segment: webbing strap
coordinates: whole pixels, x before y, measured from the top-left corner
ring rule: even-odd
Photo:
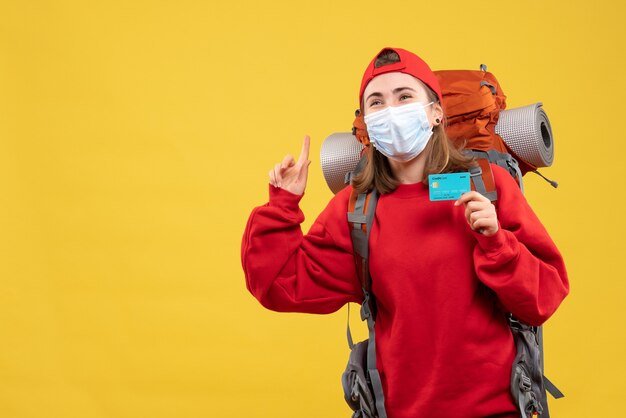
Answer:
[[[527,408],[530,405],[532,405],[536,402],[532,396],[533,391],[520,391],[520,395],[518,399],[518,407],[523,418],[531,418],[533,413],[528,411]],[[548,417],[542,413],[542,418]],[[531,409],[532,412],[532,408]]]
[[[544,390],[550,393],[556,400],[565,396],[545,375],[544,366],[543,334],[543,326],[538,326],[536,333],[540,356],[541,372]],[[547,395],[544,394],[540,400],[541,405],[543,410],[542,414],[542,418],[550,418]]]
[[[367,161],[367,155],[364,153],[361,157],[353,170],[354,171],[347,171],[344,177],[344,182],[346,185],[351,183],[353,178],[357,175],[363,170],[366,165]]]
[[[352,350],[354,348],[354,344],[352,335],[350,327],[350,303],[348,303],[348,307],[347,324],[347,337],[349,348]]]
[[[368,302],[373,321],[376,317],[376,306],[375,299],[371,291],[371,283],[372,279],[369,270],[369,239],[374,220],[378,197],[378,191],[374,190],[369,193],[369,200],[367,204],[366,223],[366,230],[364,234],[366,250],[362,255],[361,267],[362,275],[361,277],[364,288],[364,294],[366,302]]]
[[[372,313],[370,310],[370,294],[366,291],[360,314],[365,317],[367,321],[369,333],[367,352],[367,365],[368,373],[372,387],[374,396],[376,403],[376,409],[378,414],[378,418],[387,418],[386,411],[384,404],[384,396],[380,374],[376,366],[375,322]]]
[[[511,160],[506,162],[507,163],[511,169],[512,168],[516,171],[518,183],[521,190],[522,194],[524,193],[524,187],[522,179],[522,173],[518,162],[512,157],[511,156]]]
[[[539,401],[542,418],[550,418],[548,403],[546,392],[550,393],[556,400],[565,396],[544,374],[544,360],[543,337],[543,327],[538,326],[535,333],[540,357],[539,361],[541,369],[540,371],[542,379],[543,387],[542,395]],[[512,177],[516,179],[523,194],[524,190],[522,176],[518,161],[509,154],[505,153],[501,153],[495,150],[491,150],[487,152],[489,160],[508,170]],[[522,395],[518,400],[520,404],[520,410],[524,415],[522,404]],[[528,403],[528,398],[524,400]]]
[[[522,418],[528,418],[527,414],[525,412],[525,406],[528,400],[527,397],[520,394],[518,398],[518,406],[517,406],[521,414]]]
[[[354,213],[364,214],[365,210],[365,205],[367,197],[367,194],[363,193],[362,193],[357,196],[357,199]]]
[[[376,311],[375,299],[371,293],[371,277],[368,266],[368,251],[364,257],[362,262],[364,283],[365,287],[364,292],[364,300],[362,306],[362,314],[367,320],[369,333],[368,342],[367,365],[370,378],[376,402],[376,408],[379,418],[387,418],[386,410],[384,404],[384,395],[381,378],[376,365],[375,321]],[[366,222],[366,242],[369,243],[369,239],[374,219],[378,198],[378,192],[374,189],[370,194],[369,201],[367,205]]]
[[[366,214],[364,213],[367,194],[359,194],[356,201],[354,212],[348,212],[348,221],[354,224],[351,233],[354,251],[358,257],[355,257],[357,272],[360,275],[362,267],[359,264],[359,256],[362,259],[367,259],[368,253],[368,233],[363,230],[362,226],[367,224]],[[361,276],[361,280],[363,281],[363,276]]]
[[[545,379],[544,372],[544,362],[543,339],[543,330],[541,326],[536,327],[536,338],[539,349],[539,361],[541,370],[540,371],[542,378],[542,380]],[[544,385],[544,391],[539,401],[541,405],[542,409],[542,418],[550,418],[547,396],[545,393],[545,383]]]
[[[510,173],[512,177],[516,179],[521,190],[524,194],[524,189],[521,170],[518,162],[511,154],[498,152],[496,149],[492,149],[486,152],[489,161],[496,164],[505,169]]]
[[[474,166],[469,169],[470,173],[471,179],[475,186],[477,192],[484,195],[486,192],[486,188],[484,182],[482,178],[482,169],[478,166]]]
[[[475,166],[470,168],[469,173],[470,171],[470,178],[474,185],[476,191],[482,195],[486,197],[491,201],[497,200],[497,191],[488,192],[484,181],[482,175],[482,170],[480,166]]]
[[[495,87],[491,84],[484,80],[480,82],[480,87],[485,86],[487,86],[490,90],[493,95],[496,95],[497,93],[497,91]]]
[[[493,202],[497,201],[498,198],[490,166],[489,167],[490,158],[488,152],[477,150],[465,150],[464,153],[475,158],[478,165],[470,168],[470,179],[476,191]],[[483,168],[489,171],[483,172]],[[485,181],[486,177],[488,181],[487,185]]]
[[[347,214],[348,219],[353,225],[351,233],[354,250],[362,259],[360,264],[358,258],[356,267],[363,286],[369,291],[368,268],[367,262],[369,251],[369,236],[373,223],[378,197],[378,192],[374,190],[369,193],[369,198],[367,193],[362,193],[357,196],[354,211]]]
[[[351,233],[355,255],[356,269],[361,281],[364,297],[361,307],[361,319],[367,321],[369,332],[367,354],[367,371],[375,400],[378,418],[387,418],[384,402],[384,394],[380,374],[376,366],[375,321],[376,311],[374,298],[371,292],[371,278],[368,267],[369,239],[374,219],[378,196],[378,192],[374,190],[368,194],[362,193],[357,196],[353,213],[348,211],[348,221],[354,224]],[[351,349],[354,345],[350,329],[349,318],[349,305],[348,314],[347,335],[348,343]]]
[[[544,374],[543,377],[543,381],[545,389],[556,399],[558,399],[564,397],[564,394],[547,378]]]

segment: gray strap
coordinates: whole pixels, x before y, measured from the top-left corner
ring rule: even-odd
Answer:
[[[564,394],[547,378],[544,374],[543,379],[544,385],[546,390],[556,399],[558,399],[564,397]]]
[[[540,363],[541,373],[543,376],[544,372],[544,363],[543,342],[543,328],[542,326],[538,326],[537,328],[536,326],[536,333],[537,343],[539,347],[540,355],[540,359],[539,357]]]
[[[492,163],[499,165],[508,171],[512,176],[517,178],[520,189],[524,194],[524,189],[521,172],[518,161],[511,155],[507,153],[501,153],[494,149],[488,151],[466,150],[465,153],[476,158],[486,158]],[[556,399],[564,397],[564,395],[544,374],[544,366],[543,333],[542,327],[538,327],[536,333],[540,356],[541,371],[544,388],[549,393]],[[482,179],[482,171],[479,167],[475,167],[470,170],[471,178],[477,191],[485,196],[486,188]],[[550,418],[548,407],[547,396],[544,394],[539,402],[542,409],[542,418]],[[524,396],[518,396],[519,407],[523,418],[526,418],[524,407],[531,401],[527,394]],[[486,67],[481,66],[481,70],[486,71]],[[481,85],[489,83],[483,82]],[[554,187],[558,186],[553,184]]]
[[[521,190],[522,194],[524,194],[524,185],[523,185],[521,169],[520,170],[519,163],[512,157],[511,156],[511,161],[508,165],[515,170],[517,175],[519,186]]]
[[[538,347],[540,355],[541,371],[544,389],[556,399],[564,397],[564,394],[544,375],[544,360],[543,337],[543,326],[538,326],[536,332]],[[544,393],[540,401],[540,404],[542,408],[542,418],[550,418],[550,415],[548,405],[547,395]],[[511,156],[512,164],[509,166],[515,168],[517,173],[521,190],[524,191],[521,171],[518,162]]]
[[[353,223],[354,227],[351,232],[354,250],[359,254],[364,261],[362,268],[363,273],[362,277],[369,289],[367,265],[367,260],[369,252],[369,237],[373,223],[378,197],[378,192],[374,189],[370,194],[367,213],[364,213],[367,194],[362,193],[357,196],[354,212],[348,212],[348,221]],[[361,228],[362,224],[366,224],[366,229],[367,233],[364,233]]]
[[[354,212],[348,212],[348,221],[354,223],[354,227],[351,232],[354,249],[363,259],[367,259],[368,253],[368,240],[369,230],[367,234],[364,234],[361,228],[362,224],[367,224],[366,214],[364,214],[365,204],[367,196],[364,192],[357,196]]]
[[[366,293],[371,293],[371,276],[369,273],[369,262],[368,258],[369,254],[369,239],[374,220],[377,203],[379,197],[378,193],[375,189],[370,192],[370,198],[368,206],[368,210],[366,216],[366,231],[367,229],[366,242],[367,250],[363,258],[363,277]],[[375,303],[375,299],[372,294],[369,298],[370,302],[370,307],[374,321],[376,316]]]
[[[469,168],[471,179],[475,186],[477,192],[478,192],[483,195],[487,194],[486,187],[482,178],[482,169],[478,166],[474,166]]]
[[[489,154],[487,152],[479,150],[467,149],[463,152],[467,155],[472,156],[476,158],[484,158],[488,159],[489,158]]]
[[[355,224],[366,224],[366,215],[354,212],[349,212],[348,215],[348,221]],[[355,225],[355,229],[356,229],[356,225]]]
[[[368,206],[367,221],[367,226],[368,236],[369,234],[372,226],[376,208],[378,197],[379,197],[378,192],[374,189],[370,194],[370,201]]]
[[[544,368],[544,361],[543,338],[543,327],[537,327],[537,336],[540,354],[541,364],[541,370],[543,382],[546,391],[552,395],[556,400],[565,396],[545,375]],[[549,418],[548,408],[547,401],[547,395],[543,402],[545,418]]]
[[[352,179],[362,171],[366,165],[367,161],[367,155],[363,154],[354,168],[353,171],[349,171],[345,174],[344,178],[344,182],[346,185],[351,183]]]
[[[507,153],[501,153],[494,149],[487,150],[487,157],[490,162],[495,164],[509,171],[511,175],[516,174],[516,171],[511,172],[511,164],[509,163],[512,159],[511,155]]]
[[[354,228],[351,232],[354,250],[360,255],[362,259],[366,259],[368,250],[367,239],[365,235],[362,231],[355,229]],[[362,265],[361,268],[362,270]]]
[[[360,214],[364,213],[364,207],[366,202],[367,196],[368,195],[364,193],[360,193],[357,197],[357,201],[356,201],[354,213],[356,213]],[[356,225],[355,228],[356,230]]]
[[[529,401],[529,392],[521,391],[518,397],[518,408],[520,412],[522,418],[528,418],[528,417],[525,411],[526,406]]]
[[[365,205],[368,194],[362,193],[357,196],[354,212],[348,214],[348,219],[355,224],[351,232],[354,249],[362,258],[362,263],[361,268],[362,274],[364,299],[361,305],[361,320],[367,320],[369,334],[367,352],[367,370],[375,399],[378,418],[387,418],[386,410],[384,404],[384,394],[380,374],[376,366],[375,320],[375,301],[370,292],[371,288],[371,277],[369,273],[368,263],[369,245],[369,238],[373,224],[378,198],[378,193],[375,189],[369,193],[369,201],[367,209],[367,213],[365,213]],[[348,340],[349,344],[353,343],[348,322]],[[366,234],[362,229],[362,223],[366,223]]]
[[[345,173],[344,180],[344,184],[350,184],[353,177],[353,172],[349,171]]]
[[[376,405],[376,409],[378,414],[378,418],[387,418],[386,410],[384,404],[384,394],[382,386],[382,383],[379,372],[376,366],[375,322],[372,313],[370,310],[370,296],[368,292],[366,292],[364,301],[361,310],[361,316],[365,318],[367,321],[369,333],[367,353],[367,365],[368,373],[374,394]]]
[[[530,171],[536,174],[542,178],[552,186],[552,187],[557,188],[558,188],[558,182],[551,180],[545,176],[537,170]]]
[[[496,200],[498,195],[493,199],[488,196],[487,189],[483,180],[483,170],[478,166],[470,167],[470,178],[474,184],[476,191],[486,197],[490,200]],[[465,154],[479,159],[482,158],[489,160],[489,155],[485,151],[481,151],[469,149],[465,150]]]
[[[543,386],[545,390],[544,362],[543,337],[543,328],[540,326],[536,328],[536,336],[538,347],[539,352],[540,372],[544,381]],[[542,418],[550,418],[547,396],[544,389],[540,402],[542,409]]]
[[[347,306],[348,310],[347,321],[347,336],[348,344],[351,351],[354,347],[353,337],[352,336],[350,326],[350,303],[348,303]]]
[[[547,410],[543,410],[536,397],[535,393],[532,388],[532,380],[520,366],[516,366],[515,372],[518,374],[518,381],[513,383],[514,387],[512,388],[515,392],[515,396],[517,399],[521,418],[531,418],[535,412],[539,412],[542,418],[548,417]]]
[[[367,273],[364,277],[366,284],[365,298],[362,307],[365,306],[362,310],[362,316],[366,315],[369,333],[367,358],[368,364],[368,370],[376,401],[376,407],[379,418],[387,418],[386,410],[384,404],[384,395],[381,378],[376,365],[375,323],[375,319],[374,300],[373,295],[370,294],[371,286],[371,278],[368,267],[368,260],[364,259],[365,268]],[[378,192],[374,189],[370,194],[370,199],[368,204],[367,219],[367,240],[369,243],[369,237],[372,229],[378,198]]]
[[[512,177],[517,177],[518,185],[524,194],[524,189],[521,170],[518,162],[511,154],[505,153],[501,153],[494,149],[490,149],[487,153],[489,161],[496,164],[505,169],[510,173]]]
[[[496,95],[497,93],[497,91],[495,87],[486,81],[484,80],[480,82],[480,86],[488,86],[488,87],[493,95]]]
[[[491,201],[497,200],[497,192],[495,191],[491,192],[487,192],[485,184],[482,177],[482,170],[479,166],[475,166],[470,168],[470,178],[474,185],[477,192],[486,197]]]

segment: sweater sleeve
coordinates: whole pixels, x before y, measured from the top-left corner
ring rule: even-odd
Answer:
[[[538,326],[545,322],[556,310],[569,291],[569,283],[563,258],[545,229],[527,202],[513,178],[503,168],[492,165],[493,171],[498,193],[497,211],[500,227],[497,233],[488,237],[475,233],[477,241],[474,251],[474,258],[476,273],[479,279],[496,293],[501,302],[514,316],[531,325]]]
[[[254,209],[248,220],[242,243],[241,257],[248,290],[268,309],[285,312],[332,313],[348,302],[361,302],[360,288],[355,268],[347,217],[347,190],[335,196],[316,220],[306,235],[302,233],[301,226],[304,216],[298,205],[301,197],[279,188],[270,186],[270,202]]]

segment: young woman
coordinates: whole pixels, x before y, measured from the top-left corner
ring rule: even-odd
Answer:
[[[368,165],[349,187],[335,195],[304,236],[299,225],[305,217],[297,206],[305,190],[309,163],[309,137],[305,137],[299,160],[288,155],[270,171],[269,203],[252,211],[242,243],[242,261],[248,289],[268,310],[330,314],[349,302],[361,303],[363,295],[355,267],[349,227],[346,216],[352,187],[361,192],[376,188],[380,194],[370,238],[370,270],[377,307],[376,330],[377,363],[385,395],[385,406],[389,418],[440,417],[520,417],[510,393],[511,367],[516,351],[505,313],[510,312],[530,325],[540,325],[554,313],[570,288],[562,257],[521,193],[514,179],[503,168],[492,166],[498,194],[498,210],[478,192],[468,192],[456,201],[429,201],[427,174],[465,171],[474,163],[451,145],[444,131],[440,87],[429,66],[413,53],[400,49],[386,48],[373,59],[362,78],[359,101],[368,132],[358,138],[367,145]]]

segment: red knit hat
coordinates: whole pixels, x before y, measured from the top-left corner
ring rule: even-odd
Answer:
[[[399,48],[391,48],[387,47],[382,49],[369,64],[363,76],[360,89],[359,99],[359,103],[362,104],[362,99],[364,91],[369,82],[375,77],[381,74],[392,72],[399,72],[408,74],[415,77],[424,83],[434,91],[442,103],[442,95],[440,86],[435,75],[427,64],[423,60],[413,53]],[[374,65],[377,58],[382,52],[388,50],[396,52],[400,58],[400,62],[385,65],[375,68]]]

